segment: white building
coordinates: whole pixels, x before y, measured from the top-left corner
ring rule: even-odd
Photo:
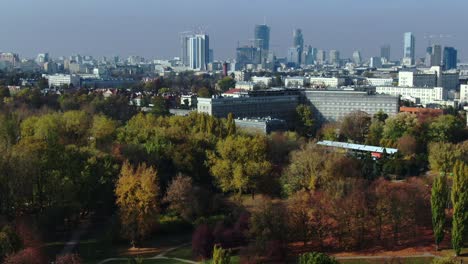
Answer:
[[[188,47],[188,52],[189,65],[192,69],[205,71],[209,62],[209,39],[208,35],[198,34],[188,38],[188,42],[187,49]]]
[[[460,85],[460,94],[459,99],[460,103],[468,103],[468,84],[462,84],[464,85]]]
[[[273,80],[273,78],[271,77],[260,77],[254,76],[251,78],[253,83],[256,85],[264,87],[268,87],[272,84]]]
[[[380,86],[376,88],[376,93],[383,94],[387,94],[395,96],[399,95],[403,98],[416,98],[415,102],[424,105],[424,106],[431,103],[435,103],[438,101],[442,101],[447,100],[447,90],[441,87],[396,87]]]
[[[73,75],[61,74],[57,74],[53,75],[44,75],[44,76],[48,81],[49,88],[56,87],[61,87],[65,85],[76,87],[74,88],[80,87],[80,77],[77,75],[71,74]]]
[[[306,83],[306,78],[304,77],[286,77],[284,81],[285,85],[285,87],[292,88],[297,88],[304,87]]]
[[[309,80],[310,85],[313,87],[318,87],[316,86],[325,87],[339,87],[345,84],[345,79],[343,78],[331,77],[310,77]]]
[[[366,78],[369,85],[376,86],[393,86],[393,78]]]
[[[255,84],[254,82],[242,81],[237,81],[235,87],[237,89],[250,90],[254,90]]]
[[[451,71],[443,72],[440,66],[433,66],[433,67],[420,71],[415,72],[409,71],[399,71],[399,87],[443,87],[448,90],[456,90],[459,85],[459,73],[456,71]]]

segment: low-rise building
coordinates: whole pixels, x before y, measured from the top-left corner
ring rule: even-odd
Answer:
[[[309,80],[309,82],[312,87],[339,87],[345,84],[345,80],[344,78],[332,77],[310,77]]]
[[[374,86],[393,86],[393,82],[394,82],[393,78],[366,78],[367,82],[367,84]]]
[[[463,84],[461,85],[460,86],[460,90],[459,99],[460,103],[468,103],[468,84]]]
[[[71,87],[72,86],[76,88],[80,87],[80,78],[78,75],[68,74],[57,74],[53,75],[46,75],[42,76],[44,77],[48,80],[48,84],[49,88],[59,88],[65,86]]]
[[[416,103],[424,105],[424,106],[430,103],[437,101],[442,101],[447,99],[447,90],[442,87],[396,87],[380,86],[376,88],[376,93],[382,94],[386,94],[396,96],[400,96],[403,98],[416,98]]]
[[[300,88],[305,86],[306,84],[306,78],[304,77],[287,77],[284,79],[285,87],[290,88]]]

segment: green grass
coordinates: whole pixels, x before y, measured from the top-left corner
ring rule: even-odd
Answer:
[[[169,252],[166,254],[165,255],[166,257],[193,260],[192,249],[190,245],[186,245],[188,246],[185,246]]]
[[[389,264],[393,263],[410,264],[426,264],[431,263],[433,258],[429,257],[422,257],[420,258],[399,258],[377,259],[355,259],[343,260],[339,260],[340,263],[351,264]]]

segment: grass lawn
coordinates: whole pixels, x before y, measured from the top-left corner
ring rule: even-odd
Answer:
[[[343,260],[339,260],[340,263],[351,264],[385,264],[389,263],[414,264],[429,264],[431,263],[433,258],[429,257],[424,257],[426,258],[403,258],[375,259],[357,259]]]
[[[175,250],[171,251],[164,255],[166,256],[166,257],[193,260],[192,250],[191,245],[187,245],[187,246],[182,247]]]

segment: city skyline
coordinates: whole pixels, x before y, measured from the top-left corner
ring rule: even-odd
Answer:
[[[109,0],[95,1],[85,0],[78,2],[50,0],[46,1],[18,0],[6,4],[13,10],[0,18],[2,36],[7,36],[0,44],[0,51],[18,53],[25,57],[34,57],[39,53],[48,52],[54,57],[71,55],[76,53],[97,56],[128,55],[139,55],[149,58],[171,58],[180,56],[179,32],[203,28],[210,37],[210,45],[214,50],[217,59],[235,58],[237,43],[246,44],[252,38],[255,25],[266,23],[270,28],[270,49],[280,57],[285,57],[291,45],[291,32],[295,29],[301,28],[305,44],[323,50],[339,50],[342,58],[351,58],[354,51],[359,50],[364,58],[380,55],[380,46],[387,44],[391,46],[391,55],[393,60],[403,57],[403,33],[412,31],[416,38],[415,59],[424,57],[426,48],[430,44],[454,47],[459,51],[459,57],[462,62],[467,59],[463,44],[468,39],[462,27],[463,16],[460,11],[468,4],[458,0],[448,0],[442,7],[436,6],[435,1],[429,0],[425,9],[427,15],[440,14],[436,16],[442,21],[450,16],[451,22],[433,24],[419,20],[412,22],[412,14],[418,10],[416,1],[395,0],[390,3],[375,3],[363,0],[354,1],[352,4],[342,0],[333,0],[328,3],[318,3],[312,4],[305,1],[298,1],[294,4],[260,0],[249,2],[241,0],[227,12],[227,2],[210,0],[196,1],[201,6],[186,0],[180,0],[165,4],[144,0],[129,3],[122,1],[113,1],[111,6]],[[310,17],[305,10],[313,6],[323,11]],[[372,11],[399,11],[398,16],[380,15]],[[292,15],[288,20],[280,19],[286,6]],[[334,5],[340,5],[349,12],[339,11],[333,14]],[[247,11],[236,6],[247,2],[251,8]],[[406,10],[398,10],[399,5],[404,2]],[[204,6],[206,14],[198,16]],[[445,14],[448,8],[453,13],[449,16]],[[358,14],[362,16],[358,22],[355,18]],[[429,39],[429,36],[443,36]],[[362,35],[372,36],[362,39]],[[186,8],[193,11],[187,13]],[[375,27],[375,23],[379,23],[379,27]]]

